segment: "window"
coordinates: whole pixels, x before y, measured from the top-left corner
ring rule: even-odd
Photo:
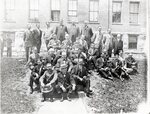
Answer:
[[[115,23],[121,23],[121,12],[122,6],[122,2],[118,1],[114,1],[116,2],[113,2],[112,11],[112,22]]]
[[[68,13],[69,21],[74,20],[74,21],[77,20],[77,0],[68,0]]]
[[[90,0],[90,5],[89,3],[90,7],[89,14],[89,18],[90,22],[98,22],[98,15],[99,9],[98,11],[99,7],[98,9],[99,4],[98,0]]]
[[[39,17],[39,0],[30,0],[30,1],[29,5],[30,3],[29,8],[30,6],[29,13],[29,20],[34,21],[38,21]]]
[[[60,0],[51,0],[51,17],[52,21],[59,21],[60,19]]]
[[[129,35],[129,49],[137,49],[137,35]]]
[[[138,22],[139,8],[139,2],[130,2],[130,15],[129,22],[135,24],[139,23]]]
[[[15,0],[5,0],[5,20],[8,21],[14,21],[15,5]]]

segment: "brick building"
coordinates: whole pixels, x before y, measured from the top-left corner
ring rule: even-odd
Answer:
[[[23,32],[26,27],[27,23],[31,23],[31,25],[35,26],[35,23],[40,23],[41,27],[44,30],[46,27],[44,23],[51,20],[52,26],[58,25],[60,19],[64,19],[64,23],[69,27],[71,21],[76,21],[78,26],[82,28],[82,23],[84,20],[88,20],[90,25],[93,29],[94,32],[100,23],[104,32],[110,27],[114,36],[118,33],[121,33],[124,41],[124,51],[131,51],[139,53],[139,52],[143,52],[146,35],[146,6],[147,0],[1,0],[1,4],[0,6],[1,10],[0,25],[1,25],[0,32],[4,32],[3,33],[4,38],[11,37],[13,41],[14,51],[19,44],[21,47],[22,40],[22,36]]]

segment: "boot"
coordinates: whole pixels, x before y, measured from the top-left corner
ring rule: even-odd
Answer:
[[[31,86],[30,88],[30,94],[34,93],[33,92],[33,88]]]
[[[46,100],[45,95],[42,93],[42,98],[41,102],[47,101]]]
[[[69,93],[67,93],[67,100],[70,101],[71,101],[70,96],[69,98]]]
[[[64,93],[61,94],[61,98],[60,102],[63,102],[64,100]]]

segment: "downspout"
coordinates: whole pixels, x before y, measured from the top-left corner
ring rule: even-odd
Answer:
[[[110,8],[110,0],[108,0],[108,30],[110,26],[110,10],[109,12]]]

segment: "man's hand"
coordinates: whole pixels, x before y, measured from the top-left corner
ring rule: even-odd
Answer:
[[[72,84],[72,90],[74,91],[76,87],[76,85],[74,84]]]
[[[61,89],[64,91],[62,92],[66,92],[66,90],[64,86],[62,84]]]

